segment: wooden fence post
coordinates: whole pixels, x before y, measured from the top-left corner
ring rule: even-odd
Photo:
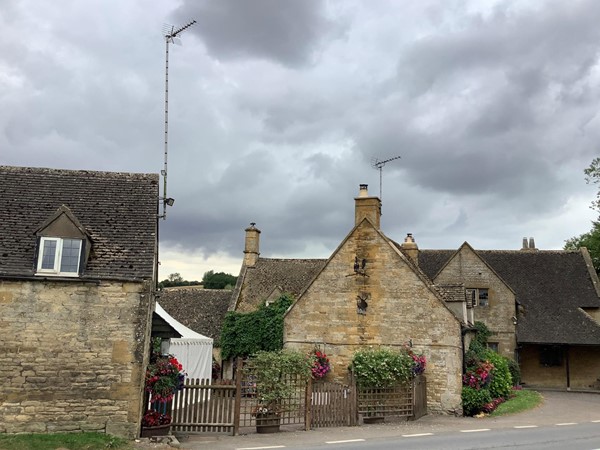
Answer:
[[[242,358],[238,357],[236,361],[236,370],[235,375],[236,389],[234,407],[234,417],[233,436],[239,434],[240,421],[241,409],[241,394],[242,372]]]
[[[312,402],[312,378],[309,377],[306,384],[305,393],[305,431],[309,431],[311,428],[311,422],[312,418],[311,414]]]

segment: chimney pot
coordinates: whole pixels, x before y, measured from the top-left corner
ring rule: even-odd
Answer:
[[[359,193],[359,197],[368,197],[368,184],[360,184]]]
[[[526,237],[523,237],[522,244],[522,249],[528,249],[528,242]]]
[[[531,237],[529,239],[529,249],[535,250],[536,249],[534,239],[535,238]]]

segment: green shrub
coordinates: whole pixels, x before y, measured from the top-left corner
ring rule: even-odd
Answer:
[[[306,379],[310,378],[313,360],[305,354],[294,350],[281,350],[274,352],[260,351],[253,355],[244,369],[247,375],[252,377],[256,384],[256,394],[260,404],[260,408],[273,412],[280,412],[284,406],[283,400],[293,395],[297,388],[295,384],[289,382],[289,376],[299,375]]]
[[[491,350],[487,350],[485,354],[485,359],[491,362],[495,366],[491,373],[492,377],[491,382],[488,388],[490,392],[492,399],[501,398],[507,399],[509,397],[512,386],[512,378],[509,369],[509,359]]]
[[[387,348],[368,348],[357,351],[354,355],[351,365],[353,371],[358,385],[364,387],[386,388],[402,382],[407,382],[413,378],[413,371],[414,361],[407,351],[397,351]]]
[[[516,386],[520,384],[521,380],[521,375],[520,368],[518,364],[515,360],[509,358],[508,363],[509,370],[511,374],[512,382],[513,386]]]
[[[492,401],[489,390],[485,389],[475,389],[467,386],[463,386],[462,395],[463,414],[466,416],[472,416],[481,412],[484,406],[485,405]]]

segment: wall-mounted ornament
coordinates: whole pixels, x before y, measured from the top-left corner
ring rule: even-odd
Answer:
[[[370,299],[370,294],[366,292],[360,292],[357,296],[357,313],[359,314],[366,315],[366,311],[368,306],[368,302],[366,301]]]
[[[367,260],[363,258],[362,259],[357,256],[355,256],[355,258],[353,266],[353,274],[348,275],[346,276],[360,275],[364,277],[369,277],[366,273],[366,268]]]

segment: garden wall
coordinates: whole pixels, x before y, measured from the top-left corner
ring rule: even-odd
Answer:
[[[141,418],[143,381],[151,323],[150,299],[151,292],[149,283],[113,282],[53,281],[0,281],[0,380],[0,432],[14,433],[19,432],[99,431],[127,437],[137,437]]]

